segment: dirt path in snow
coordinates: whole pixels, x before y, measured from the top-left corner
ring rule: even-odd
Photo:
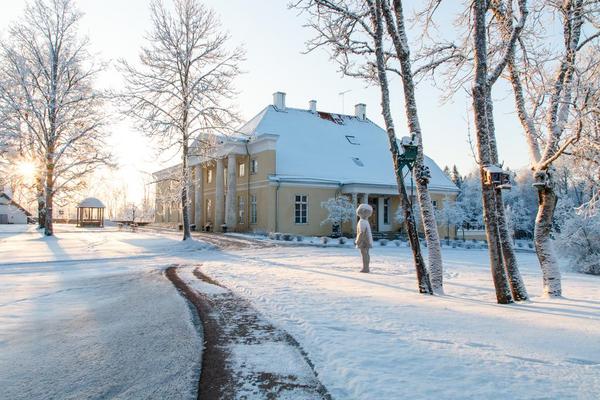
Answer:
[[[202,322],[204,333],[204,347],[198,397],[202,399],[228,399],[241,398],[264,399],[331,399],[330,395],[318,379],[310,361],[298,343],[286,332],[273,326],[247,302],[200,272],[199,267],[185,266],[171,266],[166,271],[166,275],[181,292],[195,307]]]

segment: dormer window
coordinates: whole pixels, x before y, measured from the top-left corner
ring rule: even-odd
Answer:
[[[364,167],[364,163],[357,157],[353,157],[352,159],[355,164],[360,167]]]
[[[357,136],[351,135],[347,135],[345,136],[349,143],[353,145],[361,145],[356,137]]]

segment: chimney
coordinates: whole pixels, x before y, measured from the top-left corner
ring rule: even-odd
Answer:
[[[286,108],[285,103],[285,95],[287,95],[283,92],[277,92],[273,93],[273,106],[279,111],[285,111]]]
[[[362,103],[360,103],[355,105],[355,116],[360,120],[365,120],[366,118],[366,105]]]
[[[312,113],[316,113],[317,109],[316,108],[317,101],[315,100],[310,100],[309,103],[309,111]]]

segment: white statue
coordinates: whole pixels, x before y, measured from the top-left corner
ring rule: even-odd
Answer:
[[[362,204],[357,208],[356,213],[360,219],[357,224],[357,232],[355,242],[356,247],[360,250],[362,257],[363,267],[360,272],[369,273],[369,261],[370,263],[369,249],[373,247],[373,240],[370,225],[368,219],[372,214],[373,210],[371,206],[367,204]]]

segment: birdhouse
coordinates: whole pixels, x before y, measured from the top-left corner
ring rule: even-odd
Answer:
[[[417,155],[418,146],[416,144],[414,140],[408,137],[403,137],[401,140],[401,145],[404,151],[404,153],[402,154],[407,161],[412,161],[412,162],[416,161]]]
[[[408,168],[412,170],[413,165],[416,160],[418,152],[418,147],[413,138],[403,137],[400,142],[401,147],[402,145],[403,153],[399,155],[400,166],[408,166]]]
[[[485,175],[484,185],[494,186],[497,189],[511,189],[510,178],[510,173],[497,166],[493,165],[484,167]]]

